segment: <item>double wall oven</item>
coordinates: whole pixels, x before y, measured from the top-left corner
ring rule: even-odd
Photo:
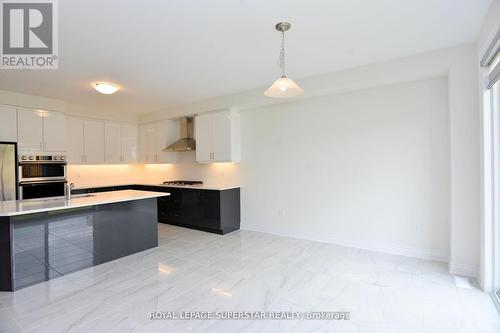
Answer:
[[[57,197],[62,197],[66,195],[67,174],[66,170],[67,166],[66,157],[63,155],[19,155],[19,162],[18,170],[19,180],[18,184],[19,194],[19,199],[23,200],[30,199],[50,198]]]

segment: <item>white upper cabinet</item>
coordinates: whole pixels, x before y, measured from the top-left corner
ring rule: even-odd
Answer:
[[[139,162],[143,163],[147,163],[148,161],[149,152],[147,142],[148,144],[148,125],[139,125]]]
[[[138,144],[139,140],[138,135],[138,126],[134,125],[122,124],[121,127],[121,140],[122,158],[122,162],[129,163],[133,163],[138,161],[138,148],[139,150]]]
[[[105,124],[105,161],[108,163],[119,163],[122,161],[122,157],[121,140],[122,142],[121,133],[121,125],[116,123],[107,122]]]
[[[145,163],[173,163],[177,161],[177,152],[168,152],[162,151],[165,147],[179,139],[179,127],[178,122],[167,120],[161,122],[141,125],[139,128],[140,154],[140,162]]]
[[[107,163],[132,163],[137,162],[138,140],[138,129],[136,125],[121,124],[109,122],[106,122],[105,127],[105,159]]]
[[[17,109],[18,141],[19,150],[23,150],[43,152],[64,152],[66,147],[65,141],[66,135],[66,118],[65,114],[60,112],[26,109]]]
[[[66,144],[67,148],[68,162],[75,164],[101,164],[105,162],[105,127],[103,121],[82,119],[70,117],[68,117],[66,122],[67,126]]]
[[[66,138],[67,152],[67,163],[83,163],[85,158],[84,141],[84,120],[76,118],[68,117],[66,122],[67,132]]]
[[[14,142],[18,142],[17,119],[17,112],[16,108],[8,106],[4,106],[0,105],[0,141]]]
[[[88,164],[101,164],[105,162],[105,129],[103,121],[93,120],[84,120],[84,148],[85,152],[84,157],[84,162]]]
[[[44,151],[53,152],[62,152],[66,151],[66,145],[65,141],[66,135],[66,114],[59,112],[51,112],[44,111],[43,121],[43,145]]]
[[[232,156],[231,151],[233,144],[231,141],[231,131],[233,130],[231,126],[231,118],[232,116],[230,112],[222,112],[218,113],[214,113],[212,116],[212,143],[213,145],[212,150],[213,154],[212,159],[216,161],[232,161]]]
[[[240,162],[240,122],[239,113],[233,110],[224,111],[202,114],[198,115],[195,120],[196,144],[196,161],[201,163],[214,162]]]
[[[210,162],[212,158],[213,137],[212,132],[212,116],[209,114],[203,114],[196,117],[195,122],[196,149],[196,161],[201,162]]]
[[[42,112],[37,110],[25,109],[18,109],[18,150],[43,151],[43,121]]]

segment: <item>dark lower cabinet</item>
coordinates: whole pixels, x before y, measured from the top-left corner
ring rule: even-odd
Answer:
[[[137,189],[146,190],[162,191],[170,193],[170,196],[158,198],[158,218],[159,222],[180,226],[221,234],[225,234],[240,229],[240,188],[224,190],[188,189],[184,188],[138,186]]]
[[[200,230],[220,234],[225,234],[240,229],[240,188],[229,189],[225,190],[213,190],[189,188],[183,188],[147,185],[124,185],[120,186],[82,189],[72,191],[73,194],[91,193],[131,189],[147,191],[164,192],[170,193],[170,196],[158,198],[158,222]]]

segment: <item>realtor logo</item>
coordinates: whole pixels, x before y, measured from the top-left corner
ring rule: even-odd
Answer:
[[[1,58],[0,67],[3,69],[57,69],[58,61],[57,50],[58,52],[57,5],[56,0],[0,0],[1,15],[2,20],[1,29]]]

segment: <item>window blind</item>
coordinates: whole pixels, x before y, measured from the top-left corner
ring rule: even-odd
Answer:
[[[490,69],[488,77],[487,88],[491,88],[500,78],[500,28],[496,34],[485,53],[481,59],[480,64],[482,67],[486,67]]]

